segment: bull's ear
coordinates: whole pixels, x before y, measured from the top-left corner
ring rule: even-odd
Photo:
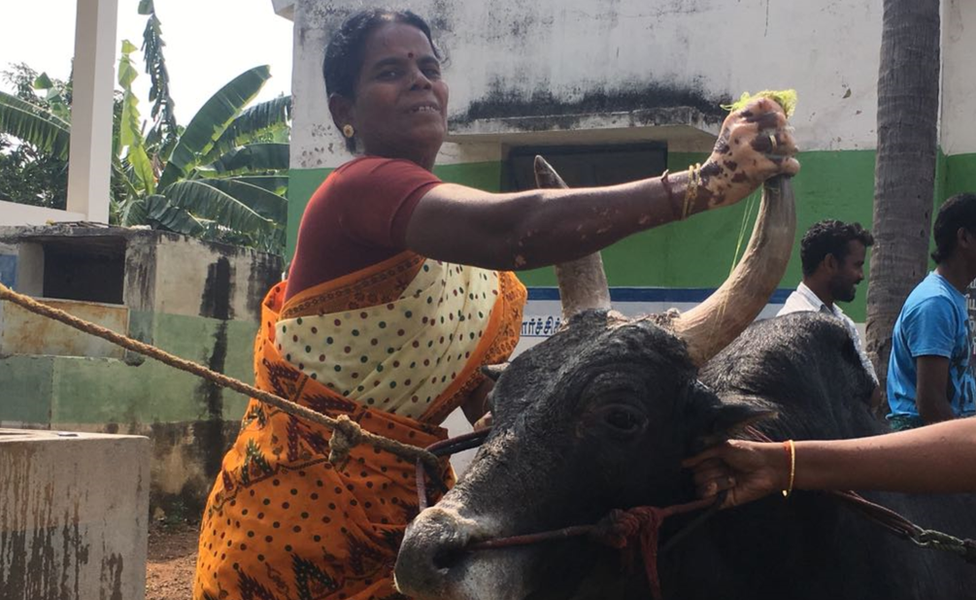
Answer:
[[[701,385],[690,391],[688,416],[686,424],[688,434],[686,439],[688,454],[696,454],[705,449],[720,443],[734,436],[750,425],[762,420],[776,416],[776,411],[763,405],[758,399],[740,398],[722,400],[713,392]]]

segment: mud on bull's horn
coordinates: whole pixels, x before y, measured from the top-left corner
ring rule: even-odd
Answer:
[[[573,315],[588,309],[610,310],[611,306],[609,289],[600,252],[597,252],[574,261],[559,264],[554,267],[558,283],[562,308],[562,323],[567,323]],[[568,186],[548,162],[537,155],[534,162],[534,169],[537,188],[567,188]]]
[[[761,312],[784,275],[792,250],[796,226],[794,193],[790,179],[785,176],[777,176],[764,183],[760,210],[747,248],[740,262],[727,280],[713,294],[697,307],[674,318],[670,324],[674,334],[685,341],[692,361],[700,367],[734,340]]]

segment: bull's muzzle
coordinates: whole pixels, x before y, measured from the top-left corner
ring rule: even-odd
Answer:
[[[470,552],[465,549],[473,542],[499,536],[500,528],[494,519],[466,518],[443,501],[439,505],[425,510],[408,526],[395,567],[395,584],[401,592],[418,600],[476,600],[504,597],[501,589],[493,589],[499,581],[504,581],[503,566],[512,556],[500,556],[494,552]]]
[[[408,528],[399,553],[395,568],[395,580],[397,588],[404,594],[417,598],[447,597],[451,569],[462,557],[463,549],[471,538],[473,523],[462,518],[456,512],[438,507],[433,507],[422,512]]]

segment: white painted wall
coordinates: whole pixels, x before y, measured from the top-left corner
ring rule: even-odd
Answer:
[[[943,0],[942,25],[942,55],[943,69],[941,129],[940,144],[945,154],[950,155],[976,152],[976,71],[973,60],[976,55],[976,36],[972,35],[976,23],[976,4],[970,0]]]
[[[881,9],[878,0],[812,0],[805,2],[761,0],[570,0],[451,2],[437,0],[381,2],[413,9],[435,26],[435,36],[449,57],[444,74],[451,86],[451,117],[464,115],[472,103],[499,93],[526,98],[542,91],[570,103],[590,91],[626,91],[657,83],[696,90],[708,98],[736,96],[743,91],[795,87],[801,100],[793,124],[805,150],[873,149],[875,142],[876,86],[880,45]],[[293,168],[334,167],[348,159],[329,113],[320,68],[328,35],[349,12],[379,2],[356,0],[297,0],[295,15]],[[517,126],[492,122],[474,128],[517,138]],[[576,128],[599,129],[613,126],[606,119],[589,118]],[[641,135],[652,140],[654,127],[644,127]],[[618,118],[615,127],[633,126]]]
[[[0,201],[0,226],[10,226],[43,225],[48,222],[68,222],[85,220],[86,214],[77,212],[73,212]]]
[[[261,296],[268,291],[263,282],[255,282],[261,289],[252,289],[249,283],[255,264],[262,257],[258,252],[244,248],[206,244],[198,240],[181,236],[161,237],[156,248],[154,311],[173,315],[200,316],[202,298],[207,285],[209,267],[222,258],[228,259],[231,274],[230,283],[230,318],[243,321],[259,319],[259,315],[249,303],[254,293]]]

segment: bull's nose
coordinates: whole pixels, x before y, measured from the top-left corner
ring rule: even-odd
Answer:
[[[452,510],[434,507],[422,512],[408,528],[399,553],[395,568],[395,579],[397,587],[402,593],[417,598],[443,598],[447,596],[450,571],[464,556],[463,548],[468,544],[474,530],[474,523],[462,517]]]

